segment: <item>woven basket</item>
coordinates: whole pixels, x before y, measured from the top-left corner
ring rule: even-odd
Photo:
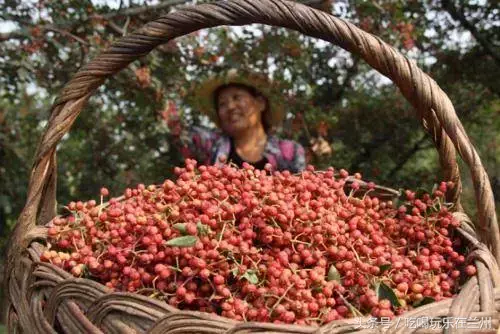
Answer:
[[[9,333],[188,333],[320,333],[373,332],[403,333],[414,332],[462,332],[466,326],[469,332],[479,332],[473,318],[491,318],[491,332],[499,327],[500,291],[500,237],[490,183],[479,158],[455,112],[450,100],[434,81],[420,70],[413,61],[409,60],[378,38],[363,31],[351,24],[325,13],[300,4],[282,0],[233,0],[180,8],[176,11],[147,24],[134,33],[119,40],[80,70],[66,86],[52,107],[50,119],[37,151],[29,185],[27,200],[11,238],[6,268],[5,282],[8,298],[8,325]],[[356,318],[333,322],[319,328],[256,323],[245,323],[197,312],[177,310],[163,302],[135,294],[111,292],[104,286],[94,281],[76,278],[55,266],[39,262],[48,230],[43,226],[55,216],[56,170],[56,145],[68,131],[90,96],[105,80],[157,46],[177,37],[200,29],[222,25],[241,25],[260,23],[292,29],[333,43],[361,57],[376,70],[393,80],[407,100],[413,105],[422,124],[436,144],[445,178],[454,181],[457,186],[448,199],[455,203],[455,215],[462,223],[459,233],[469,244],[468,261],[475,263],[479,273],[465,283],[456,297],[419,307],[392,321],[390,326],[378,325],[360,330],[359,323],[367,319]],[[461,208],[459,196],[461,185],[456,158],[456,150],[470,170],[474,186],[479,217],[474,225]],[[461,319],[462,326],[453,325],[432,329],[422,320],[408,328],[406,321],[417,317]]]

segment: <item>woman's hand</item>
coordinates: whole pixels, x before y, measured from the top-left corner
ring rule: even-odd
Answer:
[[[318,138],[314,138],[310,140],[311,148],[312,152],[317,156],[330,156],[333,152],[331,147],[329,143],[323,137],[319,136]]]

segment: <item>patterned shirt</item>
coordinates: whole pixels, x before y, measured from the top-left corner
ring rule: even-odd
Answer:
[[[219,132],[199,126],[194,126],[187,131],[183,131],[180,138],[183,145],[182,152],[184,158],[195,158],[200,164],[211,165],[221,165],[220,159],[226,159],[230,156],[231,148],[231,142],[230,137]],[[274,170],[288,170],[294,174],[300,172],[306,168],[305,152],[304,148],[298,143],[294,141],[280,139],[275,136],[269,135],[263,154],[263,155],[272,166]]]

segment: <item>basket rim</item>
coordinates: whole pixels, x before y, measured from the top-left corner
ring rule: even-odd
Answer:
[[[124,68],[134,60],[148,53],[155,47],[181,35],[200,29],[223,25],[241,25],[253,23],[262,23],[296,30],[306,35],[320,38],[338,45],[348,51],[362,57],[370,66],[389,78],[397,85],[404,96],[414,106],[425,129],[430,133],[437,147],[446,177],[459,185],[460,181],[456,156],[457,151],[471,172],[479,215],[477,230],[478,234],[492,250],[496,263],[500,262],[500,235],[491,186],[481,160],[456,114],[453,105],[447,96],[432,79],[419,68],[414,61],[408,59],[395,49],[377,37],[367,33],[348,22],[304,5],[286,0],[232,0],[183,7],[147,24],[135,32],[120,39],[85,66],[81,68],[61,92],[51,109],[49,122],[39,144],[35,157],[29,184],[26,205],[20,215],[11,238],[8,250],[6,283],[9,284],[9,277],[13,270],[19,267],[20,256],[29,244],[27,237],[37,224],[44,224],[55,216],[57,168],[56,163],[56,146],[69,129],[92,94],[106,79]],[[459,194],[457,185],[456,200]]]

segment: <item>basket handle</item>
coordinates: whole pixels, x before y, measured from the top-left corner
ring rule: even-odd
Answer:
[[[135,32],[122,38],[77,72],[70,82],[66,85],[53,105],[48,125],[38,147],[31,175],[26,204],[16,224],[9,249],[9,262],[30,243],[25,236],[37,223],[42,224],[55,216],[56,163],[55,154],[57,144],[68,131],[90,96],[106,79],[124,68],[133,61],[149,53],[153,48],[172,39],[201,29],[223,25],[242,25],[257,23],[283,27],[298,31],[306,35],[329,41],[362,58],[375,69],[392,80],[399,88],[404,96],[415,108],[424,128],[430,133],[439,152],[441,165],[447,180],[453,180],[457,185],[451,199],[460,207],[459,196],[461,186],[456,156],[456,149],[471,171],[479,215],[478,234],[492,249],[496,259],[500,260],[500,237],[490,183],[479,157],[456,114],[452,103],[438,85],[415,64],[379,38],[363,31],[354,25],[323,12],[301,4],[285,0],[231,0],[193,6],[185,6],[145,25]]]

